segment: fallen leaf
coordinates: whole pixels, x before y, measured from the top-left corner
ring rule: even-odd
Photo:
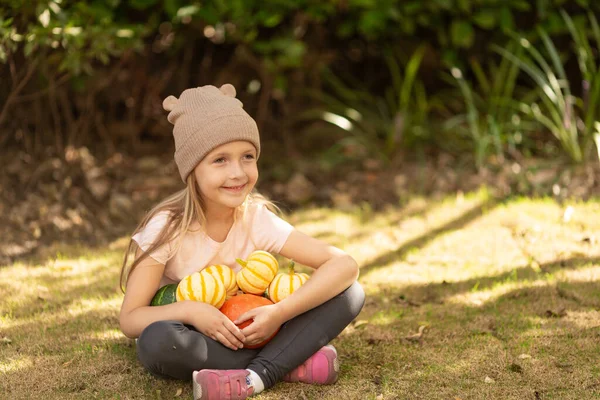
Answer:
[[[175,397],[179,397],[182,394],[183,390],[182,388],[178,388],[175,394]]]
[[[7,337],[3,337],[0,339],[0,343],[5,344],[11,344],[12,342],[13,341],[9,338]]]
[[[418,333],[405,337],[406,340],[413,341],[420,341],[422,338],[426,327],[425,325],[421,325],[420,327],[419,325]]]
[[[383,400],[383,394],[379,394],[376,396],[376,400]]]
[[[517,357],[520,359],[529,359],[533,358],[528,354],[523,354],[525,353],[521,354]]]
[[[496,383],[494,382],[496,381],[488,376],[486,376],[484,380],[485,383]]]
[[[62,364],[63,367],[66,366],[70,365],[74,360],[76,358],[74,358],[70,360],[65,362],[65,363]]]
[[[359,320],[354,323],[354,328],[358,328],[368,324],[369,322],[366,320]]]

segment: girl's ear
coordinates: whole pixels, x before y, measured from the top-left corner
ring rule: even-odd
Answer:
[[[219,90],[226,96],[227,96],[235,98],[236,94],[236,90],[234,86],[230,84],[225,84],[221,86]]]

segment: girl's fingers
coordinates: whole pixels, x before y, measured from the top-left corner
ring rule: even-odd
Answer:
[[[228,331],[232,333],[240,342],[244,342],[245,340],[245,336],[241,330],[232,322],[230,320],[226,320],[224,324]]]
[[[234,322],[236,324],[240,324],[246,321],[255,317],[256,315],[255,313],[256,309],[253,309],[246,312],[237,318]]]
[[[217,332],[215,335],[216,340],[217,340],[225,346],[233,350],[237,350],[238,348],[231,343],[221,332]]]
[[[262,341],[258,334],[254,333],[254,334],[246,336],[246,338],[245,343],[248,345],[253,345],[258,343]]]
[[[227,327],[225,327],[221,330],[221,334],[234,346],[235,346],[236,350],[243,347],[243,341],[239,340],[232,332],[227,329]]]
[[[246,338],[250,335],[255,334],[256,332],[255,324],[253,323],[252,323],[240,331],[245,337]]]

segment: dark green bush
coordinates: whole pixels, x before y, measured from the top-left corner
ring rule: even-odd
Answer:
[[[256,96],[249,107],[265,130],[275,137],[280,134],[291,149],[290,117],[306,106],[304,89],[323,89],[323,79],[319,72],[324,65],[361,80],[376,96],[392,84],[386,70],[385,53],[404,54],[406,58],[422,45],[428,45],[418,75],[424,82],[428,98],[434,99],[448,88],[439,77],[451,67],[459,67],[472,87],[477,84],[476,73],[469,68],[474,64],[498,63],[498,55],[488,50],[492,43],[504,47],[514,31],[535,41],[539,27],[549,34],[563,53],[572,51],[564,39],[570,33],[559,12],[563,7],[576,22],[586,19],[587,11],[600,12],[600,3],[592,0],[477,0],[327,0],[323,1],[243,0],[222,1],[144,0],[72,1],[68,0],[32,1],[0,0],[0,71],[6,79],[0,89],[0,144],[23,144],[27,135],[46,129],[52,119],[52,131],[40,138],[39,143],[71,144],[76,136],[68,129],[81,129],[77,124],[67,127],[67,120],[102,113],[103,118],[119,120],[128,114],[130,123],[142,125],[127,134],[136,140],[147,131],[144,127],[155,117],[157,104],[161,97],[189,86],[236,79],[242,98]],[[31,102],[57,103],[60,92],[76,104],[82,103],[81,96],[94,92],[93,110],[76,106],[53,111],[62,117],[39,116],[33,123],[24,112],[7,119],[10,108],[32,106]],[[79,142],[112,135],[113,128],[99,132],[110,123],[89,123],[89,136]],[[120,75],[131,76],[130,84],[109,92]],[[140,102],[145,86],[154,85],[153,97]],[[42,113],[52,113],[51,107],[45,107]]]

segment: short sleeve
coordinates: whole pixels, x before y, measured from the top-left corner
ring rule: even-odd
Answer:
[[[163,228],[167,224],[168,218],[168,212],[160,212],[151,218],[144,228],[143,228],[131,237],[139,246],[143,251],[147,251],[157,238]],[[152,252],[150,256],[161,264],[166,264],[166,263],[170,257],[170,250],[171,244],[167,243]]]
[[[286,242],[294,227],[286,221],[282,219],[266,208],[266,205],[259,205],[255,212],[251,229],[253,241],[258,250],[278,253]]]

